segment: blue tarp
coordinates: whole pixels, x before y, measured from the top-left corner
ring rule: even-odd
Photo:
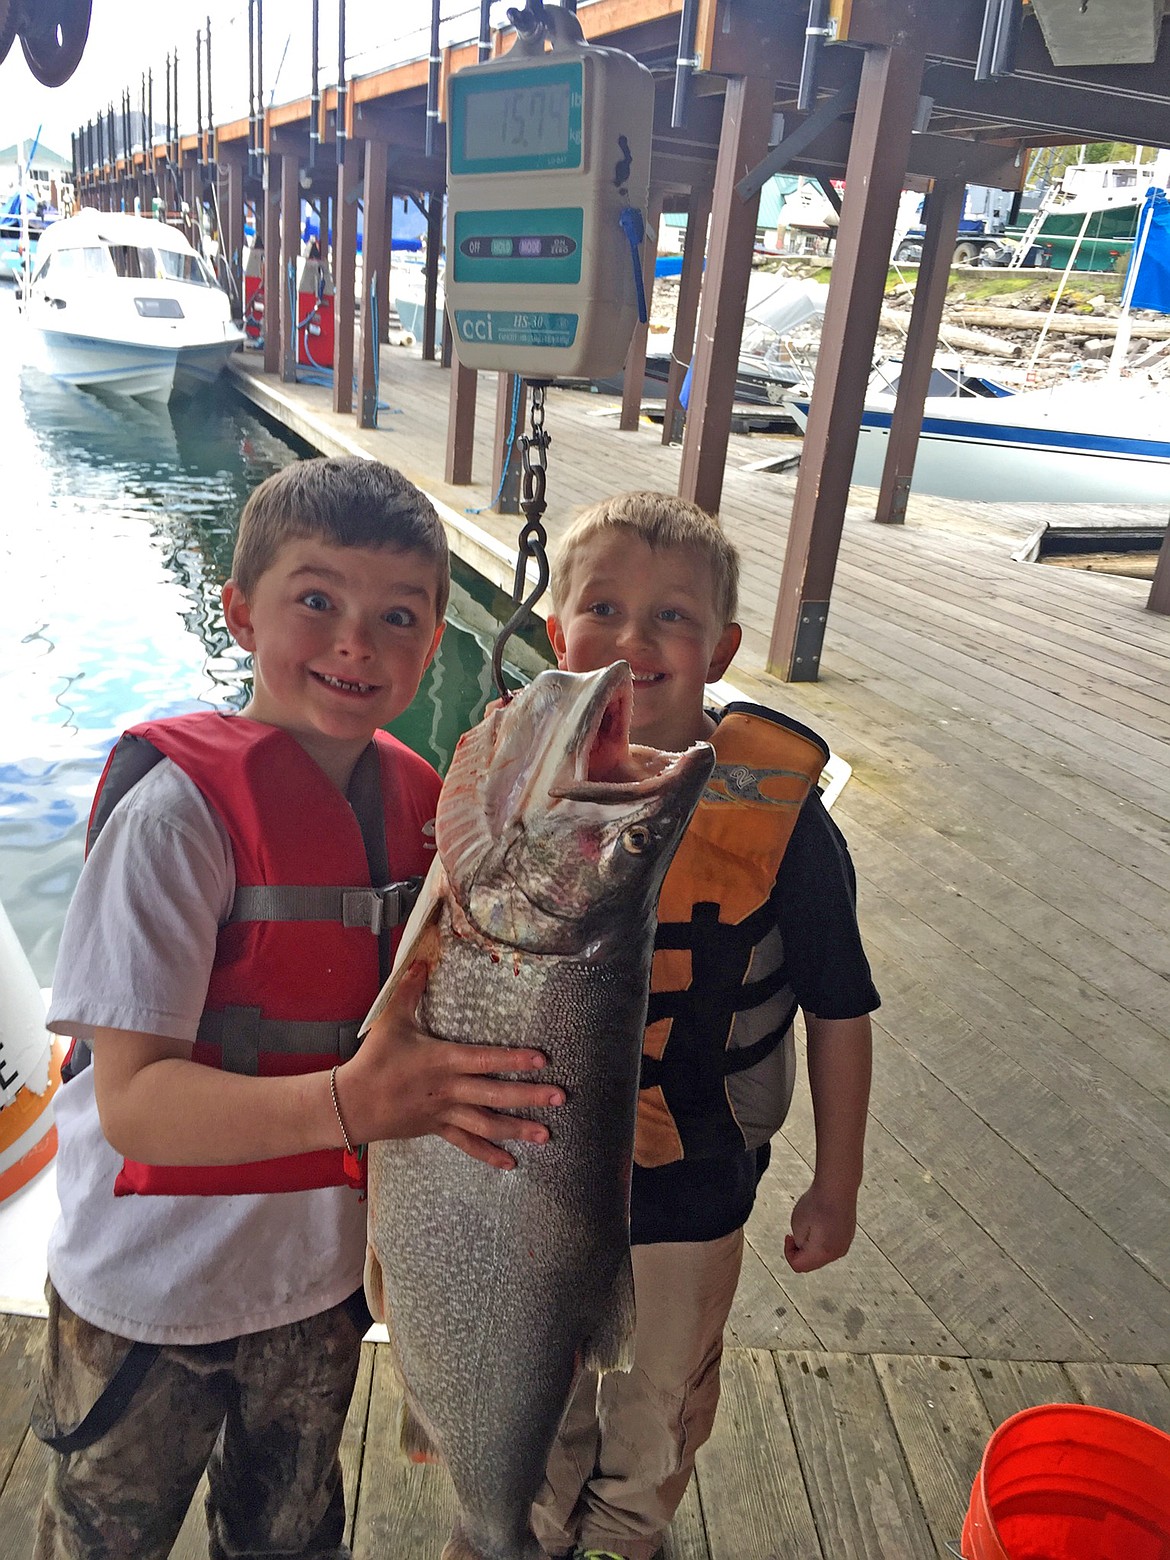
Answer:
[[[1152,186],[1146,194],[1130,259],[1131,271],[1136,257],[1140,259],[1135,280],[1127,274],[1126,288],[1132,288],[1129,307],[1170,313],[1170,200],[1164,190]]]

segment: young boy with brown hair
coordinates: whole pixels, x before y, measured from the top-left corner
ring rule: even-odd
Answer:
[[[410,704],[441,635],[450,575],[444,531],[429,499],[397,472],[375,461],[317,459],[294,464],[261,484],[245,504],[224,609],[228,629],[254,660],[252,696],[241,715],[206,712],[147,722],[123,736],[106,767],[91,818],[91,846],[61,939],[49,1028],[76,1038],[57,1103],[60,1218],[49,1241],[49,1331],[34,1428],[55,1450],[37,1536],[36,1560],[165,1560],[205,1467],[212,1560],[264,1555],[343,1560],[345,1512],[338,1449],[367,1318],[360,1290],[366,1246],[360,1143],[434,1133],[501,1170],[514,1165],[503,1140],[544,1141],[546,1130],[500,1111],[561,1103],[561,1092],[531,1081],[500,1082],[487,1074],[541,1070],[538,1052],[443,1044],[417,1028],[418,974],[358,1049],[355,1035],[386,973],[400,922],[429,862],[439,778],[423,760],[380,730]]]
[[[795,1203],[784,1255],[795,1272],[809,1272],[845,1255],[854,1235],[870,1077],[870,1013],[878,1004],[856,923],[854,875],[844,840],[821,804],[815,783],[829,751],[813,732],[761,706],[736,703],[713,715],[704,706],[704,686],[722,678],[737,649],[737,555],[714,519],[675,496],[637,491],[595,505],[575,520],[556,551],[549,636],[561,669],[585,671],[626,659],[635,677],[631,739],[676,751],[704,738],[716,748],[716,769],[668,873],[661,895],[639,1105],[631,1211],[637,1321],[632,1372],[582,1376],[575,1386],[532,1517],[548,1554],[598,1560],[649,1560],[657,1551],[715,1419],[724,1328],[741,1268],[744,1223],[791,1097],[795,1068],[793,1022],[798,1006],[804,1013],[817,1148],[813,1182]]]

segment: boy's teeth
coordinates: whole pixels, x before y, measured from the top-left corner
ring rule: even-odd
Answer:
[[[328,685],[347,691],[355,691],[364,693],[371,691],[373,685],[343,680],[328,674],[319,674]]]

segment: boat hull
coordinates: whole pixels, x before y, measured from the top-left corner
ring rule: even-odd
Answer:
[[[81,388],[161,403],[195,394],[217,379],[239,342],[234,338],[208,343],[165,347],[42,329],[34,332],[36,364],[57,381]]]
[[[1108,431],[1107,418],[1074,418],[1062,426],[1056,406],[1051,417],[1035,417],[1026,397],[1009,396],[990,403],[967,399],[940,408],[927,403],[913,471],[913,491],[945,498],[995,502],[1021,501],[1165,505],[1170,488],[1170,440],[1154,436],[1147,417],[1133,416],[1129,432]],[[857,485],[879,487],[888,446],[892,409],[866,405],[851,481]],[[805,424],[808,402],[792,403],[799,422]]]

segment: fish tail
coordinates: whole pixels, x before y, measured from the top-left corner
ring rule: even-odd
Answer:
[[[494,1560],[494,1558],[472,1542],[463,1529],[461,1523],[457,1521],[450,1537],[441,1554],[440,1560]],[[531,1533],[521,1549],[512,1545],[508,1547],[507,1560],[547,1560],[547,1553]]]
[[[580,1353],[580,1362],[583,1369],[599,1372],[630,1370],[633,1364],[634,1338],[636,1318],[632,1263],[628,1251],[624,1254],[615,1274],[611,1292],[591,1335],[584,1340]]]

